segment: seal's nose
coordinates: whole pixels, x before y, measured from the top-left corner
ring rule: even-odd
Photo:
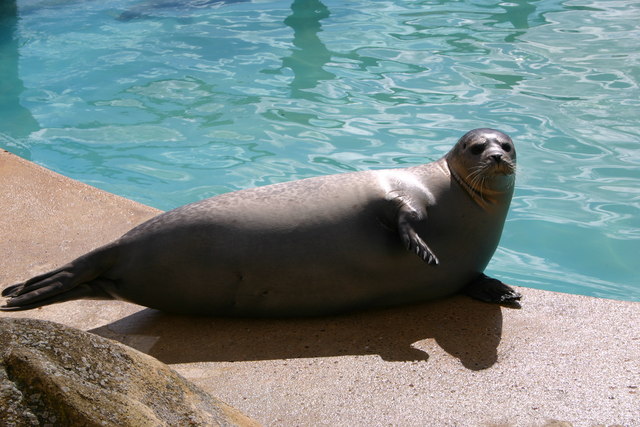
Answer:
[[[503,155],[501,154],[493,154],[489,156],[497,163],[500,163],[502,159]]]

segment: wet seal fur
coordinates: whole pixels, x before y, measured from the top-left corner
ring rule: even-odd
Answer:
[[[408,168],[357,172],[317,177],[223,194],[165,212],[132,229],[116,241],[85,254],[58,269],[6,288],[1,294],[8,299],[2,311],[23,310],[75,299],[120,299],[168,312],[205,315],[256,316],[294,316],[325,315],[365,308],[389,306],[426,301],[462,291],[486,302],[515,303],[521,295],[505,284],[482,273],[497,248],[514,189],[516,150],[508,135],[494,129],[475,129],[463,135],[448,154],[434,162]]]

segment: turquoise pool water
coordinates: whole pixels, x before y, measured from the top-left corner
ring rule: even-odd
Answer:
[[[435,160],[445,153],[461,134],[474,127],[494,127],[509,133],[517,143],[519,166],[516,194],[500,246],[488,271],[512,284],[603,297],[640,301],[640,43],[640,3],[628,1],[323,1],[293,1],[220,2],[201,0],[18,0],[15,15],[9,3],[0,27],[0,146],[63,174],[163,210],[224,192],[316,175],[374,168],[399,167]]]

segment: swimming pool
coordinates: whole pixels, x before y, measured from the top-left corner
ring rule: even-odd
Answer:
[[[0,29],[0,146],[63,174],[117,194],[163,209],[229,191],[323,174],[418,164],[440,158],[465,131],[477,127],[494,127],[509,133],[517,143],[519,167],[516,193],[499,248],[487,271],[509,283],[544,289],[619,299],[640,301],[640,89],[640,28],[640,3],[624,1],[327,1],[281,1],[141,0],[17,0],[17,17],[8,11]]]

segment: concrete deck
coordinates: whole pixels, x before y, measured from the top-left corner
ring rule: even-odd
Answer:
[[[458,297],[422,305],[329,318],[294,320],[261,320],[193,318],[173,316],[123,302],[71,302],[24,312],[0,314],[7,317],[26,317],[51,320],[117,340],[160,359],[209,392],[266,425],[398,426],[476,426],[609,425],[640,426],[640,303],[622,302],[520,288],[524,296],[522,309],[502,308]],[[158,211],[53,173],[6,152],[0,151],[0,266],[0,288],[62,264],[91,249],[112,240]]]

